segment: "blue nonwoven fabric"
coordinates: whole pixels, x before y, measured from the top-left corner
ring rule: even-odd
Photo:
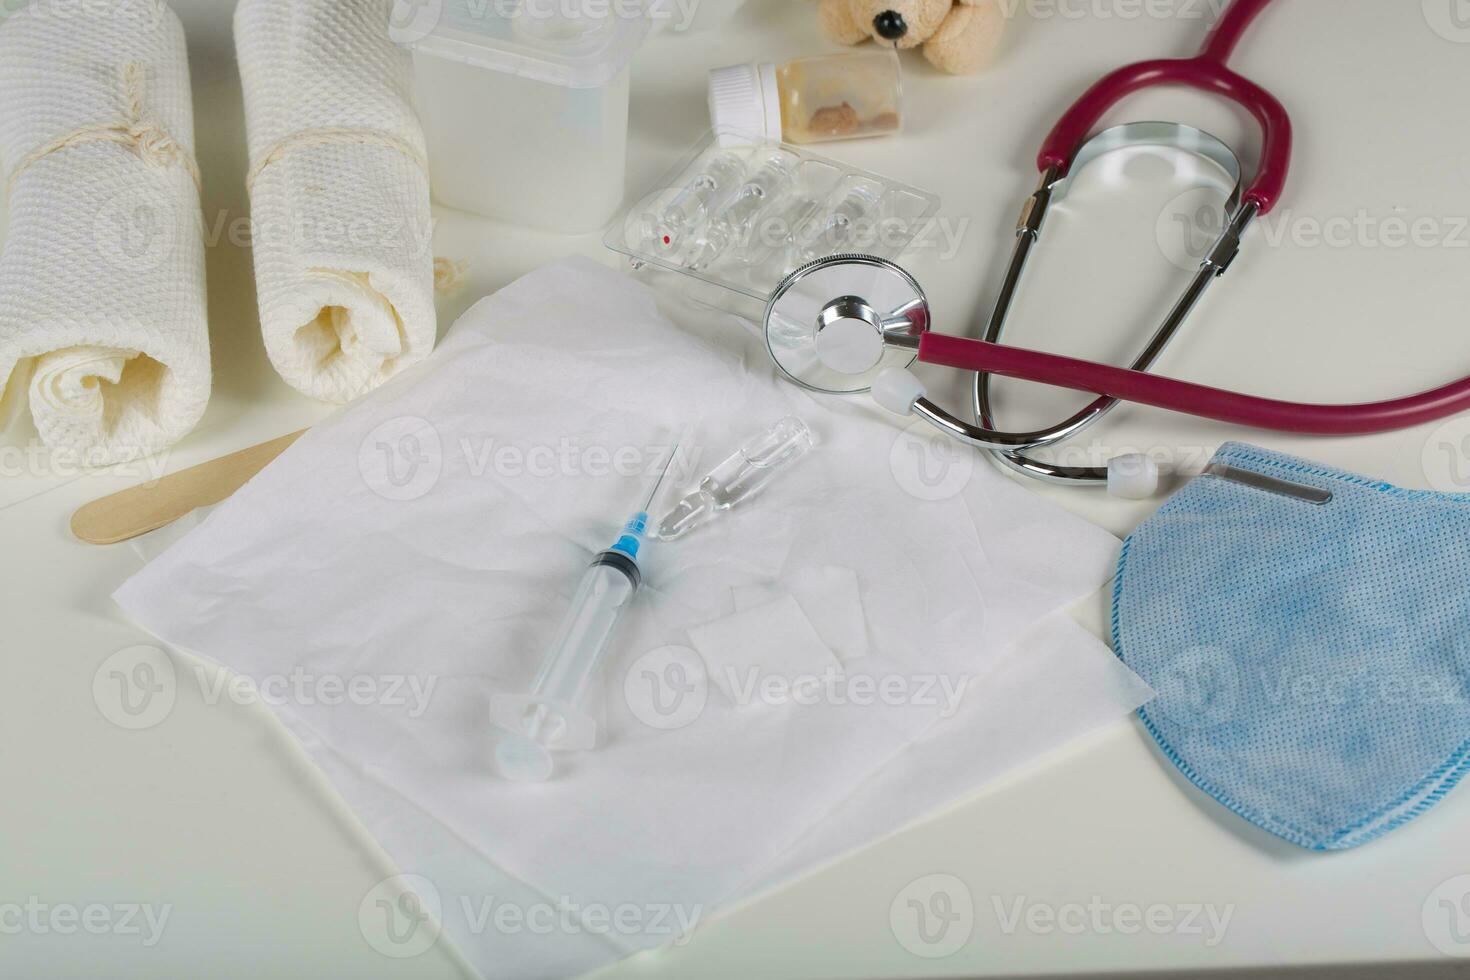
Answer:
[[[1126,541],[1114,590],[1113,639],[1117,655],[1159,693],[1139,714],[1167,757],[1202,790],[1250,822],[1305,848],[1334,851],[1362,844],[1420,815],[1455,786],[1470,759],[1470,496],[1409,490],[1243,444],[1226,444],[1205,474],[1192,481]],[[1329,491],[1331,500],[1315,504],[1290,490]]]

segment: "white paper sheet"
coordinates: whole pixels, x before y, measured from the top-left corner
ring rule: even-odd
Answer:
[[[1153,698],[1152,689],[1118,661],[1107,648],[1063,613],[1045,619],[964,703],[952,722],[936,727],[930,735],[903,752],[830,812],[802,839],[740,891],[751,897],[939,812],[1023,764],[1112,723]]]
[[[839,680],[842,666],[831,649],[825,644],[793,596],[786,595],[690,630],[690,642],[702,658],[710,680],[733,706],[746,707],[761,703],[782,708],[793,699],[823,697],[822,682]],[[774,662],[770,651],[779,651],[779,660]]]
[[[889,761],[955,723],[938,682],[977,692],[1036,622],[1101,585],[1111,573],[1118,541],[1043,501],[971,457],[931,455],[928,443],[856,399],[815,398],[668,324],[644,288],[591,262],[570,261],[535,272],[472,309],[431,358],[314,430],[116,594],[124,609],[163,640],[260,680],[303,672],[357,696],[288,698],[276,711],[328,771],[351,771],[358,786],[338,785],[407,872],[436,838],[450,839],[537,893],[589,907],[658,906],[704,916],[747,890]],[[597,751],[561,758],[556,779],[537,787],[506,783],[494,773],[486,711],[491,694],[526,690],[590,553],[607,546],[666,455],[668,434],[693,421],[706,467],[765,420],[799,414],[822,438],[822,449],[753,502],[670,547],[649,551],[646,592],[622,626],[605,672],[605,731]],[[733,612],[732,589],[762,587],[793,593],[795,583],[831,566],[857,569],[871,650],[842,664],[845,677],[869,678],[882,697],[843,686],[817,703],[752,712],[731,706],[671,651],[686,648],[689,629]],[[590,944],[608,960],[670,939],[657,923],[642,921]],[[494,954],[497,938],[453,922],[445,924],[487,976],[516,976]],[[976,785],[960,772],[914,798],[946,801]],[[390,799],[415,815],[378,826],[374,801]],[[1136,705],[1102,691],[1092,703],[1114,716]],[[1097,642],[1074,636],[1047,644],[1062,655]],[[1019,732],[1012,751],[1023,757],[1031,740]],[[884,826],[917,815],[883,811]]]
[[[862,607],[859,583],[855,572],[849,569],[831,566],[809,569],[797,576],[791,586],[793,596],[821,639],[839,660],[855,659],[867,656],[870,651],[865,614]],[[732,591],[736,610],[750,609],[778,599],[783,593],[773,585],[738,587]]]

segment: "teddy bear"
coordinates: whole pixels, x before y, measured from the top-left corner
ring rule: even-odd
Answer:
[[[1006,18],[1002,0],[820,0],[820,16],[825,33],[840,44],[856,44],[871,38],[904,49],[921,47],[925,58],[937,69],[950,74],[966,74],[979,71],[993,60],[1004,32]]]

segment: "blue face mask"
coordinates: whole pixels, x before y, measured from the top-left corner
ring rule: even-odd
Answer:
[[[1112,637],[1117,654],[1159,693],[1139,714],[1167,756],[1194,783],[1240,816],[1300,846],[1325,851],[1363,844],[1424,812],[1454,786],[1470,764],[1470,497],[1405,490],[1260,449],[1232,443],[1221,449],[1204,475],[1190,483],[1126,541],[1115,587]]]

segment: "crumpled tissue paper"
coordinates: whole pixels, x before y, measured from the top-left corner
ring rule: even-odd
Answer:
[[[1096,641],[1068,621],[1037,624],[1111,577],[1118,540],[1023,489],[967,452],[952,454],[858,399],[817,397],[782,381],[731,343],[700,339],[665,320],[646,287],[584,259],[537,270],[469,310],[433,356],[317,427],[116,593],[125,612],[164,641],[255,680],[302,673],[336,696],[296,696],[274,708],[421,892],[434,890],[442,926],[486,977],[565,976],[671,940],[716,909],[911,821],[1055,742],[1136,707],[1145,691]],[[494,693],[526,691],[591,554],[609,545],[668,457],[670,432],[689,433],[690,482],[758,426],[790,414],[803,418],[822,440],[817,452],[753,500],[682,541],[648,548],[644,588],[615,637],[603,675],[601,740],[596,750],[559,756],[556,777],[542,785],[510,784],[495,773],[488,705]],[[855,575],[866,631],[815,702],[736,705],[718,691],[690,633],[736,613],[735,598],[807,596],[836,567]],[[507,935],[474,914],[471,890],[577,908],[575,935]],[[781,674],[785,650],[751,635],[756,673]],[[1016,716],[986,693],[991,677],[1015,704],[1059,707]],[[1085,691],[1049,671],[1074,668],[1106,682]],[[971,692],[958,707],[937,694],[943,680]],[[1016,730],[986,741],[996,718],[1011,718]],[[905,799],[866,796],[890,779]],[[607,910],[644,910],[608,926]]]

